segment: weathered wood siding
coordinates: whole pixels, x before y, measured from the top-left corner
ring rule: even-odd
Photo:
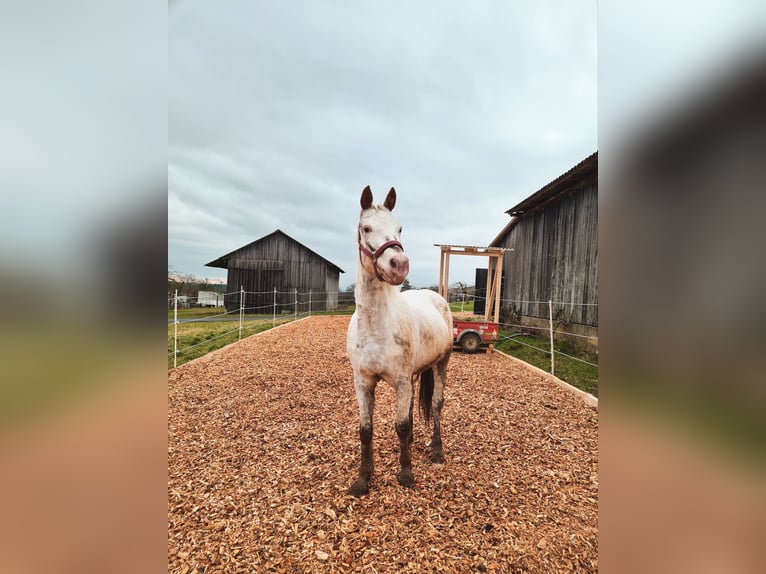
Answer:
[[[339,278],[339,274],[328,268],[326,273],[325,290],[325,298],[327,309],[336,309],[338,305]]]
[[[299,312],[308,311],[308,291],[312,292],[311,310],[322,310],[333,307],[328,302],[328,285],[332,286],[333,282],[328,280],[329,275],[334,275],[334,289],[337,293],[338,281],[338,272],[328,267],[328,262],[307,249],[299,243],[280,233],[266,237],[253,245],[246,246],[236,253],[236,257],[229,260],[228,276],[227,283],[229,291],[235,291],[243,287],[246,292],[245,301],[246,313],[271,313],[274,305],[274,288],[277,290],[276,300],[277,312],[294,312],[296,299],[295,290],[299,292]],[[227,296],[225,303],[227,311],[239,310],[240,296],[237,292]],[[337,294],[335,300],[337,305]]]
[[[505,320],[516,315],[532,317],[548,317],[548,305],[528,302],[553,300],[554,320],[593,326],[598,326],[597,263],[597,244],[598,199],[597,184],[592,183],[536,212],[523,215],[498,246],[513,248],[512,252],[506,253],[504,260],[505,282],[502,297],[501,314]]]

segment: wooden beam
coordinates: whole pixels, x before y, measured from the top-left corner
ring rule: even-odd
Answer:
[[[449,262],[451,254],[460,255],[485,256],[489,257],[488,274],[488,291],[485,306],[485,319],[489,322],[491,314],[494,318],[494,322],[498,322],[501,294],[502,260],[505,252],[513,251],[513,248],[466,246],[433,244],[440,248],[439,294],[449,301]],[[493,266],[494,268],[494,280],[490,281],[493,276]]]
[[[496,296],[494,312],[494,322],[497,323],[499,322],[499,312],[501,299],[502,279],[502,275],[503,261],[504,257],[501,255],[496,258],[495,268],[495,275],[497,286],[496,292],[495,296]]]
[[[444,291],[443,295],[445,299],[449,303],[449,286],[448,282],[449,276],[449,270],[450,254],[448,250],[446,253],[445,271],[443,291]]]
[[[444,249],[440,249],[440,265],[439,274],[438,289],[439,295],[443,296],[444,266],[445,254]]]
[[[492,281],[493,273],[493,258],[489,257],[487,272],[487,285],[485,305],[485,320],[490,322],[490,317],[492,313],[492,309],[494,302],[494,292],[495,284],[493,279]]]

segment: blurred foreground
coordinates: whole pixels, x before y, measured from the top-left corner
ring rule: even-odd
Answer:
[[[156,322],[166,296],[166,7],[148,4],[27,2],[5,9],[0,26],[0,56],[4,73],[0,112],[1,186],[5,203],[0,216],[0,455],[4,471],[0,479],[0,572],[145,572],[167,569],[166,344]],[[763,9],[756,3],[636,5],[636,15],[613,3],[599,2],[600,217],[600,566],[604,572],[761,572],[760,545],[766,526],[764,483],[766,396],[763,351],[766,347],[765,178],[766,137]]]
[[[600,274],[600,568],[605,572],[762,572],[761,546],[766,526],[766,366],[763,351],[766,346],[766,267],[764,261],[766,198],[766,58],[763,9],[735,4],[650,5],[621,12],[610,3],[599,3]]]
[[[162,571],[166,562],[166,362],[162,332],[143,319],[160,314],[165,294],[161,282],[166,271],[166,163],[167,127],[166,5],[147,3],[33,1],[4,5],[0,22],[0,66],[3,70],[3,87],[0,93],[0,187],[4,203],[0,215],[0,505],[4,509],[0,529],[0,571],[10,573],[88,573]]]

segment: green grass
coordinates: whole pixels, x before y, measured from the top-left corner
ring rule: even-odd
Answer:
[[[235,320],[229,321],[186,323],[178,324],[178,340],[177,344],[179,352],[177,356],[177,366],[239,340],[239,321],[237,316]],[[242,338],[270,329],[273,325],[272,320],[264,320],[262,321],[250,321],[243,323]],[[173,368],[173,346],[174,324],[168,324],[168,369]],[[281,318],[276,321],[277,326],[292,320],[292,315],[288,318]]]
[[[450,308],[452,312],[468,312],[473,313],[474,309],[474,301],[467,301],[463,303],[459,302],[454,302],[450,303]]]
[[[218,315],[225,313],[225,308],[221,307],[216,308],[206,307],[199,307],[195,308],[178,308],[178,319],[200,318]],[[168,319],[174,319],[174,311],[172,308],[168,310]],[[229,316],[238,319],[238,313],[234,313]]]
[[[225,308],[190,308],[178,310],[178,351],[176,366],[180,365],[239,340],[239,313],[233,313],[216,321],[182,322],[224,314]],[[267,330],[274,324],[270,313],[255,315],[246,313],[243,317],[250,320],[243,322],[242,338]],[[322,311],[313,311],[310,315],[349,315],[354,312],[355,306],[345,306],[341,309]],[[174,324],[168,323],[168,369],[173,368],[173,344]],[[295,317],[291,312],[276,316],[276,325],[292,321]],[[168,319],[173,320],[174,312],[171,308],[168,312]]]
[[[567,344],[554,341],[555,357],[555,375],[560,379],[588,393],[598,396],[598,368],[570,358],[560,354],[562,352],[598,365],[598,356],[577,351]],[[498,350],[515,357],[550,373],[550,343],[548,339],[526,336],[516,336],[511,339],[502,340],[494,345]],[[512,333],[500,331],[500,340]]]

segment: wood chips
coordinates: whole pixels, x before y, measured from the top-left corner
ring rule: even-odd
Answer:
[[[346,494],[359,465],[358,417],[351,368],[345,352],[345,333],[350,317],[316,316],[244,340],[175,369],[169,373],[168,522],[169,572],[186,574],[208,572],[596,572],[598,552],[597,411],[550,380],[499,355],[452,353],[443,413],[444,466],[432,466],[428,459],[430,434],[416,413],[412,455],[416,484],[411,490],[398,485],[398,441],[394,428],[395,395],[385,383],[378,386],[374,425],[375,471],[368,496],[357,499]]]

